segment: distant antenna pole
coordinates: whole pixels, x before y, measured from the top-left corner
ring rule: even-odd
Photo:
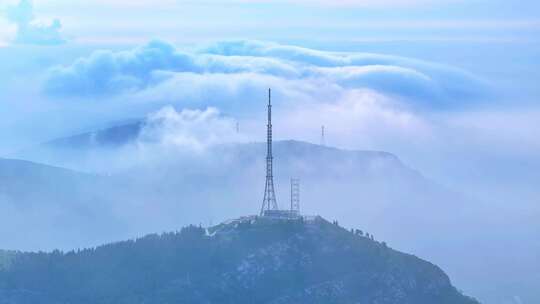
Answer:
[[[297,178],[291,178],[291,213],[298,213],[299,215],[300,209],[300,180]]]
[[[321,146],[325,146],[326,145],[325,138],[325,127],[323,124],[321,127]]]
[[[262,205],[260,214],[263,216],[266,210],[278,210],[274,189],[273,174],[273,167],[272,144],[272,134],[271,111],[271,88],[268,91],[268,111],[267,134],[267,146],[266,169],[266,178],[265,191]]]
[[[236,123],[236,133],[239,133],[240,129],[238,120]]]

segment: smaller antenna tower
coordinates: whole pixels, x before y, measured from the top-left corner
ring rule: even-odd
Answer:
[[[300,210],[300,180],[297,178],[291,178],[291,213],[294,213],[299,214]]]
[[[240,128],[238,120],[236,123],[236,133],[239,133],[240,132]]]
[[[321,127],[321,146],[326,146],[325,135],[325,127],[323,124]]]

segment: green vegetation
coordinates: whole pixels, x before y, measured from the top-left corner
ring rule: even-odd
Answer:
[[[147,236],[136,240],[117,243],[80,251],[43,253],[19,253],[10,259],[10,266],[0,271],[0,303],[41,303],[45,304],[72,303],[84,304],[185,303],[349,303],[473,304],[477,302],[460,294],[450,283],[448,278],[438,267],[412,256],[397,252],[377,242],[329,223],[319,218],[314,221],[271,221],[253,218],[217,226],[208,230],[193,226],[186,227],[179,232]]]

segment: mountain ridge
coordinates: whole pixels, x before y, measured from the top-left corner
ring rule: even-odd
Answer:
[[[70,164],[65,167],[84,172],[98,173],[98,185],[90,185],[70,200],[60,205],[56,199],[49,202],[40,196],[42,206],[49,204],[55,206],[53,210],[21,208],[14,210],[9,205],[0,212],[10,216],[1,223],[0,240],[4,240],[4,247],[14,249],[82,248],[147,234],[153,231],[173,231],[179,224],[219,222],[258,209],[264,181],[264,142],[213,146],[200,153],[183,152],[181,147],[158,153],[138,154],[137,145],[128,145],[98,149],[73,149],[64,154],[62,149],[52,149],[53,165]],[[347,226],[362,226],[387,239],[398,248],[426,257],[445,267],[456,281],[467,289],[471,284],[468,278],[472,272],[459,271],[463,259],[468,259],[468,268],[473,269],[479,263],[470,253],[456,254],[448,250],[472,241],[468,234],[459,235],[455,233],[455,222],[474,233],[484,213],[459,195],[441,188],[404,164],[394,154],[377,151],[347,151],[337,148],[292,140],[275,142],[275,179],[278,204],[285,207],[288,200],[289,177],[301,178],[302,210],[315,214],[324,214],[332,218],[338,218]],[[441,238],[449,240],[440,250],[428,248]],[[23,233],[30,242],[20,238],[12,238],[13,233]],[[136,160],[128,166],[114,168],[119,164],[123,164],[127,161]],[[476,244],[490,237],[473,237]],[[85,166],[95,160],[99,166]],[[37,151],[37,156],[48,156],[41,151]],[[26,191],[33,190],[30,182]],[[199,191],[200,185],[204,185],[204,191]],[[32,226],[26,225],[30,218]]]
[[[139,136],[139,133],[144,126],[144,121],[137,121],[135,122],[129,122],[106,127],[92,131],[84,132],[62,137],[56,138],[45,142],[39,145],[54,147],[75,148],[86,148],[94,146],[117,147],[131,142]]]
[[[75,164],[86,161],[88,157],[95,157],[95,154],[117,150],[136,144],[141,132],[145,125],[145,120],[136,120],[135,122],[131,122],[100,128],[93,131],[84,132],[56,138],[25,149],[9,156],[15,159],[26,159],[41,163],[74,169],[78,171],[90,172],[93,170],[78,170]],[[403,165],[399,159],[395,154],[389,152],[373,150],[346,149],[324,145],[320,145],[300,140],[292,139],[274,140],[275,149],[280,149],[280,146],[297,146],[291,152],[302,152],[305,156],[306,150],[315,151],[322,151],[328,154],[332,152],[361,153],[367,156],[381,157],[384,156],[394,159]],[[265,142],[245,142],[243,143],[229,143],[214,145],[212,149],[216,148],[219,150],[224,147],[253,147],[258,151],[265,147]],[[64,159],[72,160],[67,164]],[[276,157],[280,157],[277,153]]]
[[[40,299],[39,303],[167,303],[171,302],[194,303],[322,303],[403,303],[478,304],[474,299],[462,295],[452,286],[448,277],[439,267],[413,256],[396,251],[355,231],[350,231],[329,222],[320,217],[294,221],[276,221],[253,216],[208,228],[188,226],[178,232],[148,235],[139,239],[114,243],[78,251],[42,253],[17,253],[7,268],[0,271],[0,303],[22,303]]]
[[[39,196],[43,195],[57,198],[64,196],[63,190],[71,191],[76,188],[85,187],[86,184],[91,184],[97,182],[97,176],[58,166],[43,164],[32,161],[18,159],[0,158],[0,197],[8,198],[11,197],[13,201],[28,202],[39,200]],[[69,184],[60,186],[55,181],[60,180],[67,182]]]

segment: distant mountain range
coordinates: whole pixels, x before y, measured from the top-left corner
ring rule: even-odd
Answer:
[[[13,157],[34,161],[3,160],[0,164],[0,241],[2,248],[30,250],[59,248],[66,249],[88,247],[161,231],[172,231],[190,223],[200,223],[205,226],[231,218],[259,212],[264,187],[265,143],[246,143],[215,145],[201,151],[185,151],[180,148],[149,149],[138,144],[139,134],[145,123],[136,121],[91,132],[57,139],[21,152]],[[501,218],[490,213],[490,205],[473,200],[439,185],[403,163],[394,154],[374,151],[352,151],[291,140],[274,142],[275,176],[278,204],[285,209],[289,204],[289,178],[296,177],[301,179],[301,209],[304,214],[322,214],[331,219],[338,219],[346,227],[357,227],[375,234],[396,248],[429,259],[445,268],[458,285],[483,299],[493,299],[493,303],[506,303],[516,294],[525,299],[534,299],[534,294],[521,294],[522,284],[535,285],[538,272],[511,269],[511,256],[534,260],[534,254],[516,248],[524,245],[518,241],[521,234],[527,236],[531,233],[523,227],[536,226],[527,219]],[[522,282],[506,279],[502,272],[523,278]],[[493,289],[496,284],[507,286],[509,290]],[[502,248],[514,248],[512,256]],[[500,272],[489,265],[500,265]],[[505,242],[499,242],[501,234],[505,236]]]
[[[0,241],[2,248],[25,249],[52,249],[69,243],[71,247],[83,246],[107,240],[106,235],[118,235],[118,231],[122,231],[121,224],[111,208],[113,203],[111,195],[114,186],[106,177],[22,160],[8,159],[0,159]],[[108,224],[104,227],[100,226],[99,222]]]
[[[319,217],[301,221],[281,221],[252,217],[233,221],[206,229],[194,226],[183,228],[180,232],[146,236],[135,241],[120,242],[95,248],[68,252],[36,253],[3,252],[0,256],[0,304],[25,303],[59,304],[66,303],[149,303],[209,303],[236,304],[249,303],[288,304],[293,303],[318,304],[350,304],[354,303],[373,304],[475,304],[479,302],[461,294],[451,284],[447,275],[436,266],[413,256],[398,252],[356,231],[348,231]]]
[[[107,127],[107,128],[91,132],[82,133],[71,136],[56,139],[43,143],[42,146],[54,148],[86,149],[96,147],[115,147],[131,143],[137,139],[141,130],[144,125],[144,121],[130,121],[130,122],[119,125]]]
[[[127,123],[90,132],[82,133],[45,142],[37,146],[21,151],[12,156],[16,158],[29,159],[37,162],[71,168],[75,170],[104,172],[110,170],[114,171],[114,165],[111,166],[111,160],[106,158],[118,151],[132,153],[132,145],[136,144],[145,125],[145,121],[131,121]],[[287,172],[287,166],[293,161],[303,161],[312,168],[316,167],[336,170],[350,169],[360,173],[374,165],[383,165],[383,161],[390,165],[379,171],[393,168],[403,172],[412,170],[403,165],[396,156],[386,152],[372,151],[350,151],[293,140],[286,141],[275,141],[274,146],[277,172],[283,169]],[[211,153],[232,156],[235,160],[245,163],[252,163],[264,159],[266,146],[262,143],[249,143],[247,144],[230,144],[213,146]],[[87,164],[94,164],[101,161],[101,165],[92,166]],[[337,163],[344,166],[336,167]],[[144,166],[146,159],[142,159]],[[280,169],[279,162],[283,162]],[[361,163],[362,167],[355,167]]]
[[[97,177],[89,174],[86,174],[63,168],[36,163],[28,161],[11,159],[4,159],[0,158],[0,196],[4,201],[6,200],[18,205],[25,205],[38,204],[43,201],[47,201],[59,203],[66,200],[70,200],[71,202],[84,200],[84,197],[73,196],[78,193],[77,190],[82,188],[87,187],[97,181]],[[57,183],[62,180],[62,185]]]

